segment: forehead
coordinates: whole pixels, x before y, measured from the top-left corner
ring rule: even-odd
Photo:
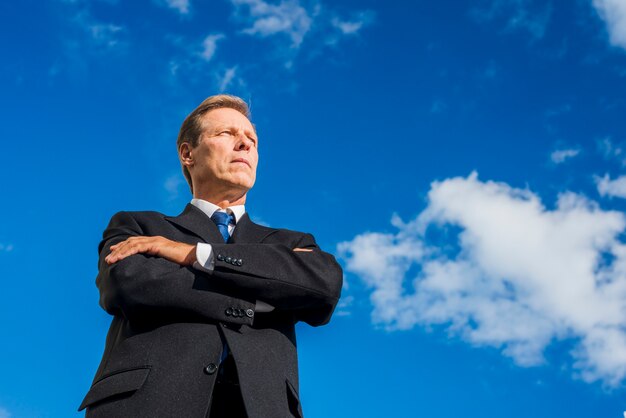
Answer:
[[[220,127],[234,127],[246,130],[254,131],[254,127],[248,118],[238,111],[231,108],[219,108],[208,111],[202,118],[204,129],[210,129]]]

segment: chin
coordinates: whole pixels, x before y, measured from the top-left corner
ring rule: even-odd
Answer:
[[[253,186],[255,182],[254,180],[235,180],[231,182],[231,183],[233,187],[238,189],[245,190],[245,191],[250,190]]]
[[[250,188],[254,185],[255,181],[255,178],[247,175],[234,175],[232,179],[232,183],[235,185],[245,188]]]

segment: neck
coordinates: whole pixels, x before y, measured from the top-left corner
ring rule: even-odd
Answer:
[[[245,204],[246,200],[246,193],[232,191],[229,193],[212,193],[208,191],[194,190],[193,197],[199,199],[207,201],[216,205],[223,209],[232,206],[241,205]]]

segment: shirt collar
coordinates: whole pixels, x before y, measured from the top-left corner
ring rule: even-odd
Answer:
[[[205,200],[193,198],[190,203],[197,207],[197,208],[201,210],[210,218],[215,211],[222,210],[219,206]],[[228,207],[234,216],[235,219],[236,224],[245,213],[245,205],[237,205]]]

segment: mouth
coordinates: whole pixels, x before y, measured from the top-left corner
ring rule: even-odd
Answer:
[[[232,163],[241,163],[245,164],[249,167],[251,168],[251,165],[249,161],[243,158],[237,158],[233,160]]]

